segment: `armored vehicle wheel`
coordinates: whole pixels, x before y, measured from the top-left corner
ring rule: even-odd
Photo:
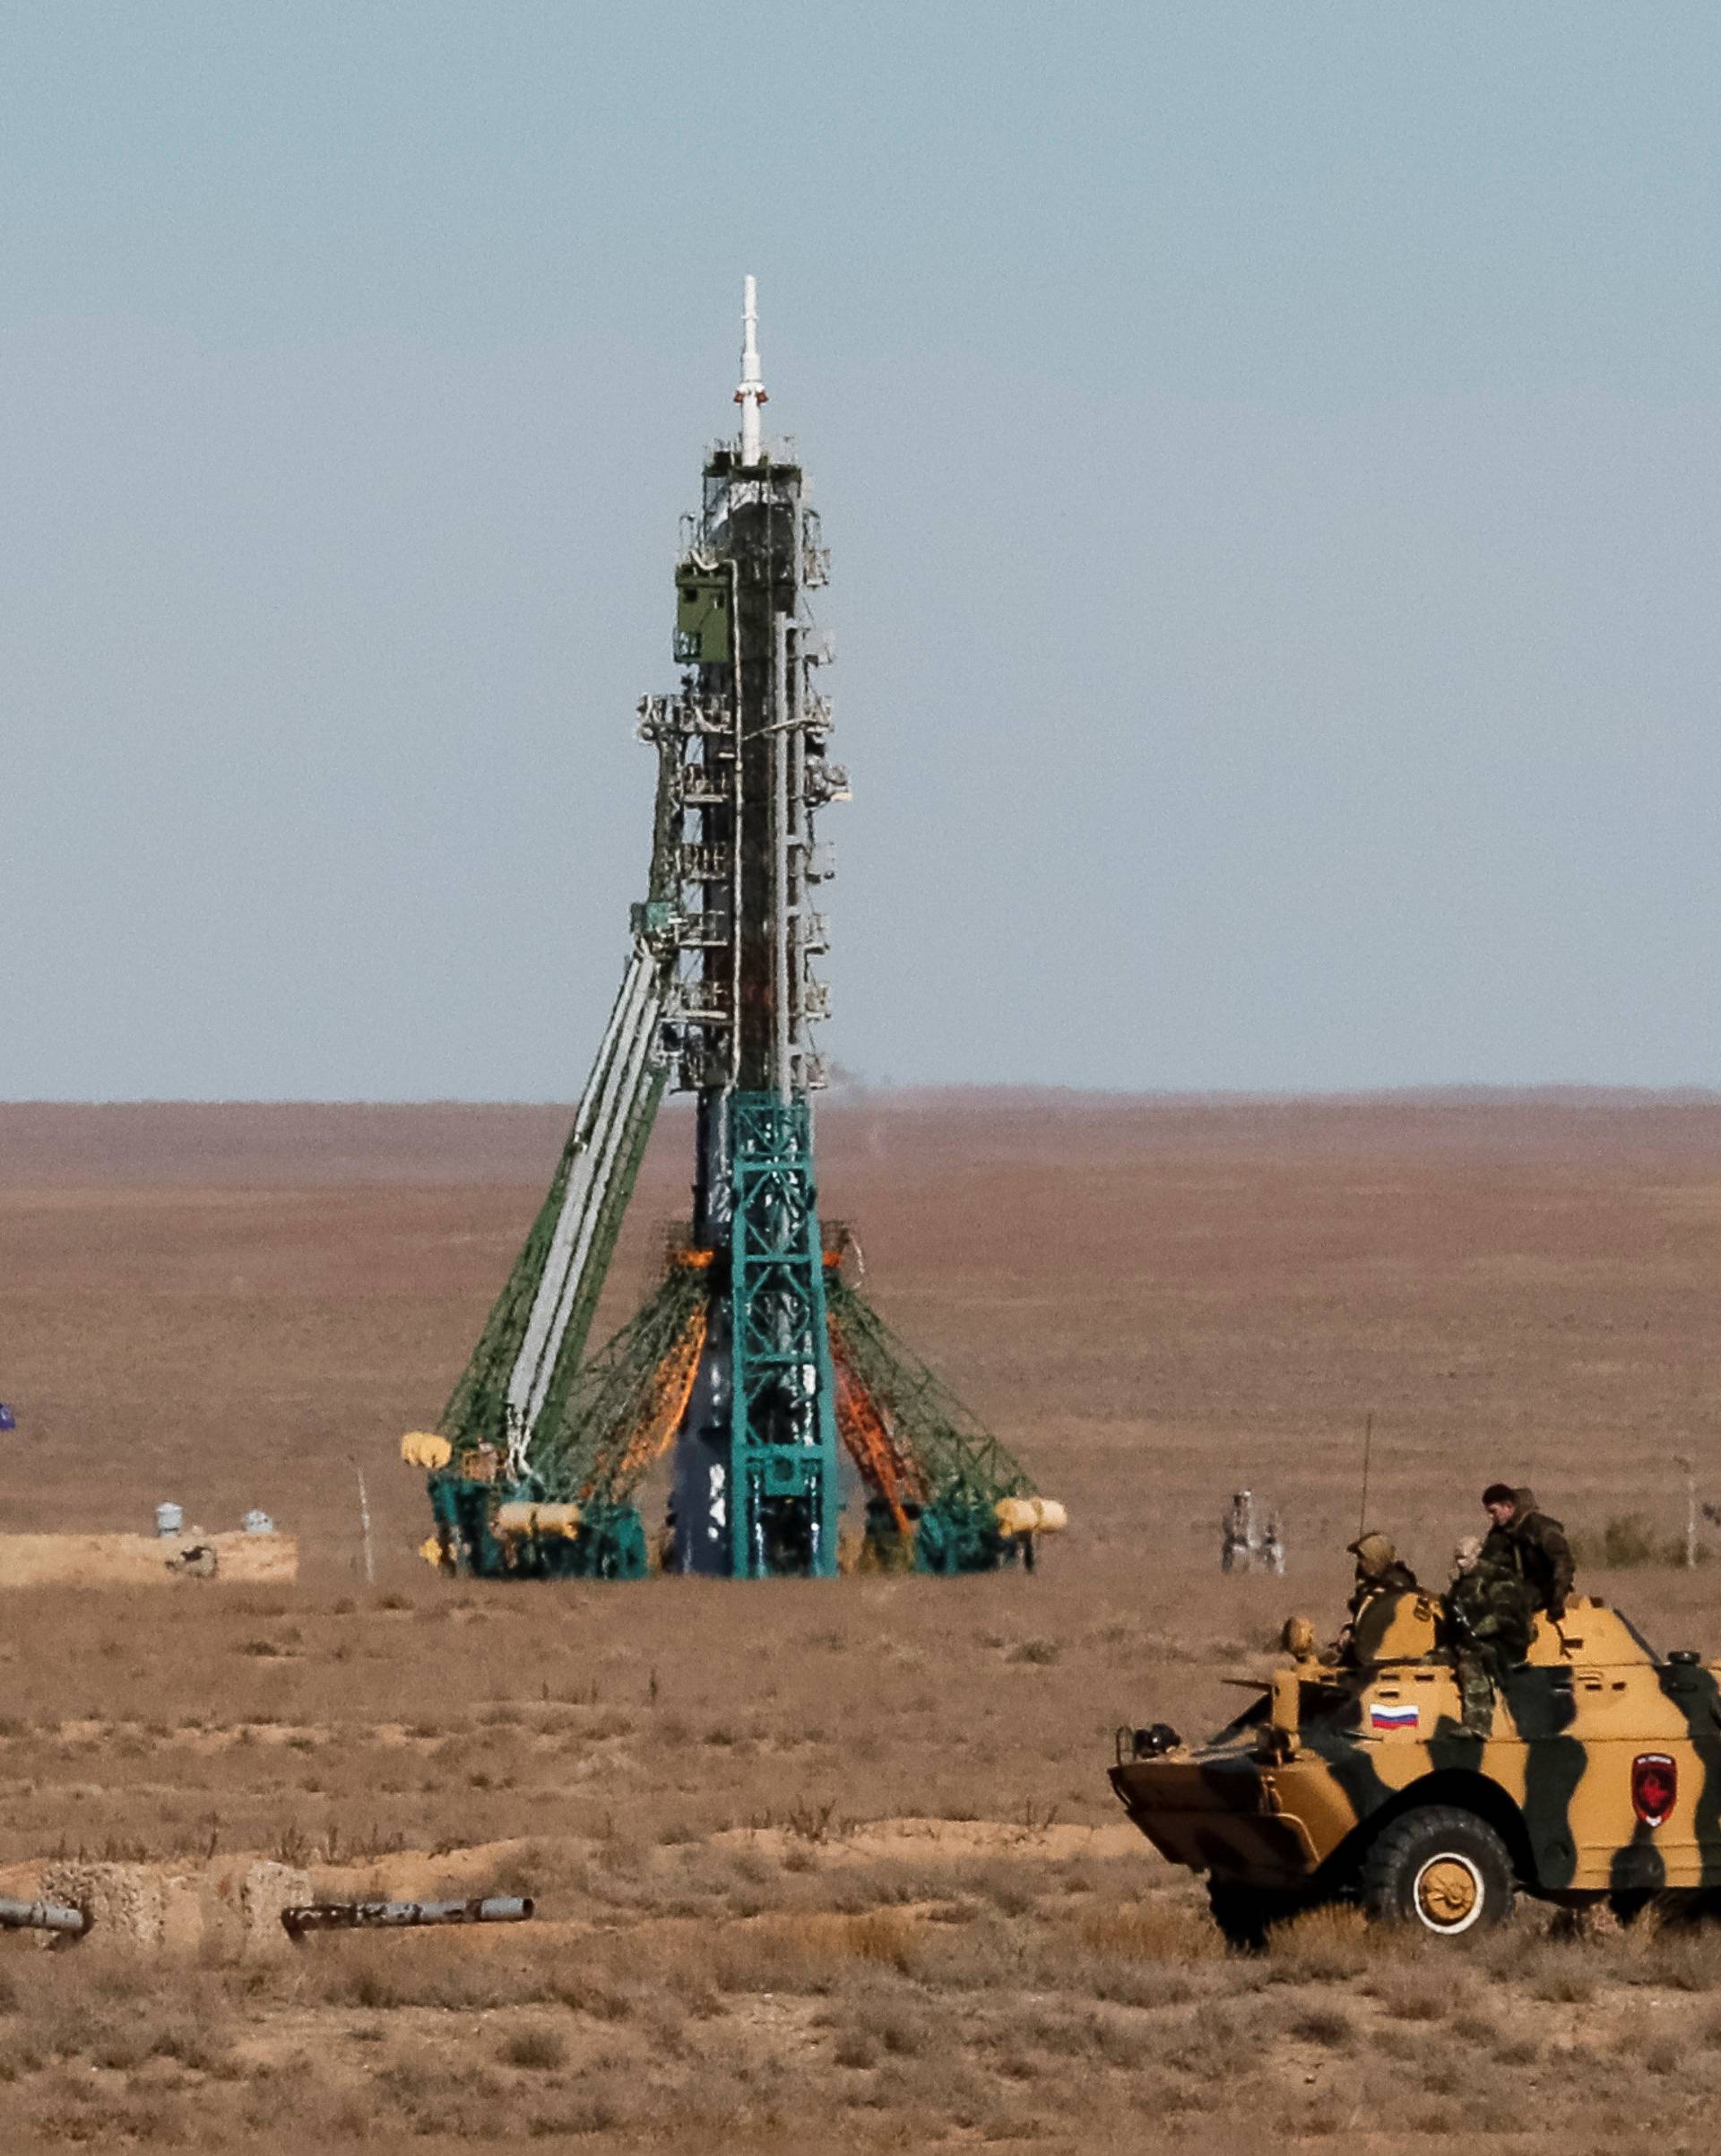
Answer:
[[[1209,1879],[1206,1889],[1211,1915],[1229,1945],[1251,1953],[1263,1950],[1272,1927],[1289,1919],[1307,1904],[1302,1897],[1290,1892],[1250,1888],[1235,1883]]]
[[[1424,1805],[1403,1814],[1380,1833],[1364,1857],[1360,1883],[1362,1903],[1371,1919],[1410,1923],[1438,1937],[1481,1934],[1505,1920],[1513,1909],[1515,1892],[1512,1865],[1505,1846],[1492,1828],[1474,1814],[1449,1806]]]

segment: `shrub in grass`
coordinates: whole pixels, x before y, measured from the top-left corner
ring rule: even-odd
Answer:
[[[540,2025],[533,2025],[510,2031],[502,2041],[498,2054],[506,2063],[515,2067],[536,2071],[553,2071],[565,2065],[567,2055],[566,2040],[560,2031]]]

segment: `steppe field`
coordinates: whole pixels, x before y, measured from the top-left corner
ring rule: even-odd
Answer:
[[[1632,1514],[1663,1541],[1683,1528],[1682,1453],[1721,1502],[1721,1099],[1640,1095],[1436,1095],[1285,1104],[858,1093],[821,1112],[825,1211],[854,1224],[878,1305],[1071,1511],[1033,1577],[514,1588],[443,1580],[421,1563],[422,1482],[394,1458],[401,1432],[433,1424],[542,1193],[566,1117],[542,1108],[0,1107],[0,1393],[20,1415],[4,1455],[4,1530],[143,1529],[163,1497],[212,1530],[260,1504],[302,1540],[298,1585],[13,1590],[0,1600],[0,1892],[32,1892],[45,1860],[80,1856],[182,1868],[247,1851],[305,1867],[333,1891],[532,1892],[539,1918],[523,1928],[333,1939],[229,1960],[0,1939],[0,2145],[469,2148],[531,2137],[580,2151],[1262,2150],[1319,2143],[1366,2150],[1710,2151],[1721,2094],[1721,1934],[1669,1930],[1562,1939],[1534,1910],[1471,1953],[1435,1953],[1332,1916],[1306,1919],[1252,1959],[1223,1953],[1198,1892],[1122,1823],[1106,1781],[1114,1726],[1163,1719],[1196,1734],[1227,1719],[1290,1609],[1336,1627],[1357,1525],[1363,1420],[1375,1418],[1370,1515],[1436,1580],[1489,1479],[1522,1480],[1590,1544]],[[1721,1650],[1715,1569],[1589,1564],[1579,1586],[1616,1598],[1662,1644]],[[686,1183],[688,1125],[664,1117],[610,1289],[615,1322],[645,1285]],[[1284,1580],[1220,1577],[1217,1520],[1227,1493],[1245,1484],[1283,1512],[1291,1555]],[[375,1517],[378,1579],[363,1583],[355,1497],[362,1466]]]

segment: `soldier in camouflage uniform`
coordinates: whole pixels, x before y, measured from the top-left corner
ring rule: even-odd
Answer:
[[[1493,1523],[1482,1546],[1482,1560],[1512,1570],[1527,1589],[1534,1609],[1544,1611],[1557,1625],[1563,1617],[1573,1583],[1574,1562],[1561,1523],[1536,1511],[1533,1491],[1496,1482],[1483,1493],[1483,1502]]]
[[[1467,1537],[1456,1547],[1454,1576],[1445,1599],[1447,1627],[1453,1650],[1462,1706],[1462,1726],[1467,1734],[1485,1741],[1492,1734],[1495,1694],[1510,1669],[1524,1661],[1529,1645],[1535,1610],[1527,1586],[1510,1564],[1489,1557],[1478,1539]]]

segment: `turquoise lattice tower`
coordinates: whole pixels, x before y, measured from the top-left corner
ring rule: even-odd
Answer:
[[[731,1287],[732,1377],[729,1482],[730,1571],[734,1577],[758,1578],[786,1571],[826,1577],[836,1572],[839,1474],[835,1398],[809,1104],[739,1092],[731,1096],[732,1211]]]

